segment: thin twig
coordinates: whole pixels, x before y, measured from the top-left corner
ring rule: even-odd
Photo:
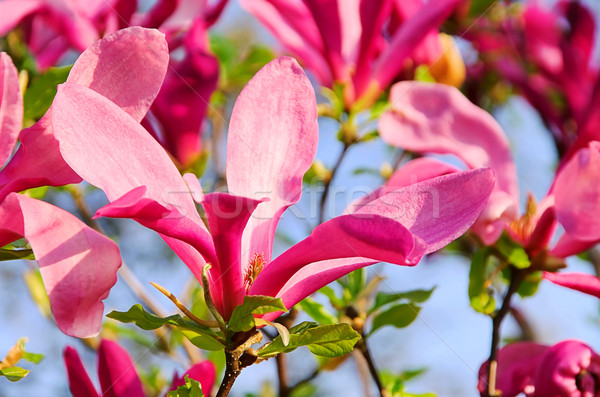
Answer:
[[[362,334],[360,339],[356,345],[356,348],[361,352],[363,357],[364,357],[369,369],[369,371],[379,391],[381,397],[390,397],[386,390],[382,382],[377,369],[375,365],[374,361],[368,348],[364,334]]]
[[[325,208],[331,185],[332,182],[348,150],[352,145],[345,143],[342,151],[328,178],[325,179],[324,184],[324,190],[321,199],[320,205],[319,220],[319,224],[323,223],[325,216]]]
[[[506,293],[501,307],[493,317],[492,340],[489,359],[488,360],[487,383],[488,383],[486,392],[484,397],[494,397],[499,395],[495,388],[496,384],[497,354],[500,341],[500,327],[503,320],[510,310],[512,298],[518,289],[524,277],[525,273],[513,267],[511,269],[511,278],[509,287]]]

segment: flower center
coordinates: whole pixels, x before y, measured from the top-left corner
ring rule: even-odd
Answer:
[[[248,294],[252,285],[260,273],[263,269],[265,264],[264,253],[255,253],[249,262],[249,265],[244,276],[244,284],[246,292]]]

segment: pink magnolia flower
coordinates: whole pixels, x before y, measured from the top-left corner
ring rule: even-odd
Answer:
[[[281,297],[288,308],[321,287],[355,269],[380,261],[406,265],[415,265],[423,255],[441,248],[466,231],[484,206],[494,184],[493,172],[487,168],[440,177],[390,192],[353,213],[334,218],[318,226],[311,235],[276,258],[272,258],[273,240],[278,221],[284,210],[299,200],[302,187],[302,176],[309,168],[316,152],[318,132],[315,94],[306,76],[294,60],[283,57],[269,63],[248,84],[238,98],[231,117],[227,149],[227,178],[229,193],[214,193],[203,196],[197,178],[189,173],[183,179],[164,151],[139,124],[112,102],[88,88],[67,82],[60,87],[53,106],[52,126],[63,158],[80,176],[106,193],[111,203],[97,211],[97,216],[131,218],[158,232],[199,280],[205,263],[211,263],[209,278],[212,299],[226,319],[247,294]],[[204,207],[210,229],[210,234],[198,215],[192,197]]]
[[[142,383],[139,378],[133,361],[126,350],[111,340],[103,339],[98,347],[98,376],[102,393],[99,393],[89,377],[76,350],[68,345],[64,350],[63,355],[67,371],[70,391],[74,397],[145,397]],[[204,395],[209,396],[215,380],[216,373],[214,365],[211,361],[204,361],[193,366],[180,377],[175,373],[169,391],[175,390],[184,383],[185,376],[200,382]]]
[[[14,193],[26,187],[41,186],[35,183],[31,185],[6,182],[0,202],[0,246],[4,246],[23,237],[28,241],[36,257],[57,325],[65,333],[73,336],[88,337],[97,333],[101,324],[103,308],[102,300],[107,297],[110,289],[117,281],[116,271],[122,265],[118,248],[114,242],[90,228],[69,213],[47,203],[20,194]],[[16,68],[7,54],[0,52],[0,163],[4,164],[14,149],[21,126],[23,109]],[[43,165],[48,157],[46,152],[50,147],[41,142],[34,153],[29,153],[29,158],[36,158]],[[29,164],[23,167],[25,174],[36,165]],[[52,173],[55,169],[48,165],[44,171]],[[12,159],[4,169],[12,167]],[[19,150],[30,150],[23,145]]]
[[[82,52],[103,36],[133,25],[159,29],[166,34],[171,48],[177,47],[180,40],[179,33],[190,28],[194,19],[202,19],[209,27],[216,21],[227,3],[227,0],[217,0],[212,2],[193,0],[160,0],[146,13],[137,13],[138,5],[137,0],[1,0],[0,5],[0,36],[4,36],[11,30],[18,26],[23,29],[26,43],[41,69],[55,65],[70,48]]]
[[[593,60],[593,42],[597,32],[592,12],[578,0],[560,0],[551,9],[537,1],[525,3],[523,13],[503,20],[499,27],[488,20],[482,20],[483,24],[490,26],[476,27],[465,34],[471,40],[487,62],[488,67],[498,72],[515,86],[540,114],[552,131],[561,155],[567,153],[569,158],[576,150],[586,146],[591,137],[597,141],[600,117],[596,111],[600,102],[600,70]],[[505,32],[510,40],[498,40],[498,30]]]
[[[405,61],[410,58],[431,62],[442,52],[436,29],[457,6],[460,0],[443,0],[425,3],[420,0],[399,1],[393,0],[354,0],[350,1],[326,0],[285,1],[279,0],[242,0],[242,6],[259,19],[289,51],[299,58],[317,77],[322,85],[331,87],[335,81],[346,85],[345,99],[348,107],[362,97],[366,103],[372,101],[396,79],[405,66]]]
[[[502,392],[502,397],[515,397],[523,393],[528,397],[591,397],[600,395],[600,356],[585,344],[576,340],[567,340],[550,347],[530,342],[520,342],[507,345],[498,352],[498,363],[496,389]],[[481,366],[479,373],[479,390],[483,395],[487,388],[487,362]]]
[[[183,40],[184,58],[178,61],[172,59],[163,84],[159,93],[151,107],[150,112],[155,117],[154,124],[148,116],[143,120],[143,124],[173,157],[179,161],[184,169],[190,167],[199,156],[202,148],[201,129],[212,94],[216,88],[219,76],[219,65],[217,59],[210,53],[206,31],[202,19],[197,19],[191,29],[185,35]]]

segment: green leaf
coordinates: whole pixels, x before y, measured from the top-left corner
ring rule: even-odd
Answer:
[[[528,268],[531,264],[531,262],[528,255],[523,247],[509,238],[507,235],[502,235],[502,237],[496,242],[496,246],[500,252],[504,255],[507,261],[514,266],[520,269]]]
[[[416,81],[427,82],[435,83],[436,82],[434,77],[430,74],[429,69],[430,67],[427,65],[421,65],[416,68],[415,73],[415,79]]]
[[[542,272],[539,271],[528,274],[526,278],[522,281],[517,290],[517,293],[522,297],[529,297],[534,295],[537,291],[539,287],[540,283],[542,279]]]
[[[395,302],[399,300],[406,301],[414,303],[422,303],[428,300],[432,294],[436,287],[434,287],[428,290],[420,289],[403,292],[391,293],[379,292],[376,297],[372,308],[371,308],[369,313],[373,312],[385,305],[391,303]]]
[[[488,277],[487,268],[487,264],[490,253],[489,247],[484,247],[475,252],[472,258],[469,276],[469,283],[468,292],[471,305],[475,311],[488,315],[493,313],[496,308],[496,303],[494,298],[488,290],[485,284]]]
[[[9,381],[14,382],[19,381],[30,373],[30,371],[22,368],[21,367],[11,366],[13,367],[3,368],[5,369],[0,369],[0,376],[2,376],[6,377]]]
[[[300,332],[292,332],[300,329],[290,329],[290,340],[288,345],[284,346],[280,336],[276,337],[271,343],[267,345],[258,352],[259,357],[267,358],[272,357],[280,353],[285,353],[290,352],[301,346],[306,346],[315,355],[327,357],[335,357],[345,355],[351,351],[360,338],[360,335],[347,324],[337,324],[333,325],[326,325],[307,328],[303,326]]]
[[[299,303],[300,308],[313,319],[317,322],[321,324],[334,324],[337,322],[337,318],[327,311],[325,307],[311,298],[306,298]]]
[[[44,355],[42,354],[33,353],[29,352],[24,352],[21,358],[25,360],[34,364],[38,364],[44,359]]]
[[[178,328],[182,331],[186,330],[201,335],[217,340],[215,339],[220,335],[208,327],[203,326],[189,320],[183,318],[179,315],[174,315],[164,318],[159,317],[145,311],[143,307],[138,303],[130,308],[127,312],[122,312],[114,311],[108,314],[107,317],[125,323],[133,323],[140,328],[146,330],[152,330],[157,329],[167,324]]]
[[[65,82],[71,69],[71,65],[64,67],[54,67],[49,69],[42,75],[33,81],[27,89],[24,96],[24,120],[36,120],[40,118],[46,113],[52,102],[57,91],[57,85],[61,84]]]
[[[379,133],[378,130],[372,130],[362,135],[359,141],[362,142],[366,142],[377,139],[379,137]]]
[[[329,300],[332,305],[336,308],[341,308],[345,306],[345,304],[343,300],[337,297],[336,293],[333,288],[329,287],[330,286],[325,286],[320,289],[319,292],[326,296]]]
[[[370,333],[371,335],[377,330],[382,327],[390,325],[399,328],[404,328],[411,324],[417,317],[421,309],[422,308],[410,303],[408,304],[402,304],[390,307],[390,308],[375,315],[373,319],[372,326]]]
[[[252,329],[255,325],[253,314],[259,315],[274,312],[287,311],[287,309],[280,298],[275,298],[268,296],[257,296],[245,296],[242,304],[236,307],[233,311],[228,324],[228,329],[234,332],[243,332]]]
[[[366,279],[366,271],[363,267],[352,272],[347,275],[348,283],[348,289],[351,295],[354,299],[358,295],[364,286]]]
[[[0,261],[18,260],[19,259],[35,260],[35,257],[31,249],[11,249],[6,247],[4,248],[0,248]]]
[[[174,315],[164,318],[159,317],[145,311],[141,304],[135,304],[126,312],[113,311],[105,316],[109,318],[125,323],[133,323],[140,328],[144,330],[152,330],[157,329],[169,323],[177,325],[177,320],[181,318],[179,315]]]
[[[195,332],[182,330],[182,334],[193,344],[197,347],[203,350],[214,351],[218,351],[223,349],[224,347],[219,341],[212,337],[208,335],[204,334],[199,334]]]
[[[178,387],[176,391],[171,391],[167,393],[167,397],[205,397],[202,391],[200,382],[193,379],[189,378],[189,375],[185,375],[185,384]]]

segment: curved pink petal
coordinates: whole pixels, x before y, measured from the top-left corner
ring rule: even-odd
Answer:
[[[100,344],[98,351],[98,373],[103,397],[144,397],[145,395],[133,361],[125,349],[124,349],[115,342],[109,340],[103,339]]]
[[[357,200],[347,207],[344,213],[353,213],[357,211],[362,207],[385,194],[409,185],[436,177],[461,171],[459,169],[449,164],[432,158],[422,157],[410,161],[402,165],[389,179],[383,187],[377,189],[368,195]]]
[[[213,284],[222,291],[222,302],[214,302],[221,307],[224,318],[228,319],[235,307],[241,304],[246,293],[242,260],[242,235],[251,216],[257,207],[263,201],[233,195],[225,193],[212,193],[204,196],[202,204],[206,213],[217,256],[218,262],[212,263],[211,274]]]
[[[496,389],[502,392],[502,397],[515,397],[526,391],[530,394],[533,387],[533,379],[544,354],[550,347],[530,342],[518,342],[507,345],[498,351],[498,363],[496,381]],[[487,379],[488,363],[486,362],[480,367],[479,374],[479,378],[478,389],[483,396],[487,389]]]
[[[333,82],[333,75],[324,57],[324,49],[318,28],[309,11],[303,3],[283,0],[240,0],[241,6],[261,21],[282,44],[300,59],[304,65],[313,72],[324,86],[331,86]]]
[[[67,163],[88,182],[102,189],[115,206],[109,207],[113,211],[121,211],[119,216],[130,215],[149,227],[156,228],[158,232],[176,239],[186,239],[182,244],[171,240],[167,241],[196,275],[203,262],[198,254],[190,250],[189,242],[211,261],[214,256],[214,250],[209,233],[197,213],[196,208],[188,187],[162,147],[133,119],[111,101],[91,90],[75,84],[65,83],[59,89],[54,101],[52,120],[56,137],[60,144],[60,152]],[[145,219],[138,212],[151,207],[151,212],[143,212]],[[140,188],[146,189],[140,194]],[[109,216],[117,216],[114,212]]]
[[[11,30],[17,26],[22,19],[34,12],[43,7],[44,0],[5,0],[0,2],[0,36],[4,36]]]
[[[578,273],[574,272],[570,273],[557,273],[543,272],[543,278],[555,284],[579,291],[580,292],[600,298],[600,279],[594,275],[583,273]]]
[[[279,292],[286,283],[300,270],[310,263],[341,258],[349,258],[362,257],[373,260],[409,265],[409,259],[417,244],[414,237],[407,228],[395,220],[378,215],[368,214],[353,214],[339,216],[321,224],[314,229],[310,236],[293,246],[278,257],[259,274],[250,291],[251,295],[262,295],[279,296]],[[318,290],[319,286],[312,284],[308,295]]]
[[[588,346],[576,340],[569,340],[558,343],[547,350],[540,362],[535,375],[535,396],[564,396],[569,397],[592,396],[597,394],[598,378],[600,374],[600,357]]]
[[[393,104],[393,110],[382,117],[379,125],[381,138],[388,144],[421,153],[453,154],[461,159],[471,168],[492,167],[497,175],[496,191],[481,221],[493,222],[501,218],[511,219],[517,214],[519,196],[515,165],[511,153],[509,143],[501,128],[490,114],[474,105],[458,89],[446,85],[415,82],[400,82],[393,86],[390,99]]]
[[[201,129],[211,96],[217,85],[219,74],[219,65],[217,59],[209,52],[206,33],[202,20],[196,20],[191,30],[187,34],[185,40],[185,58],[178,62],[173,62],[167,74],[161,89],[150,109],[159,122],[162,128],[160,143],[180,162],[186,167],[192,165],[201,152]]]
[[[4,164],[11,155],[17,140],[18,135],[21,129],[23,114],[23,101],[19,86],[18,72],[9,55],[1,51],[0,56],[0,164]]]
[[[594,240],[588,241],[580,240],[565,232],[560,237],[558,241],[555,246],[551,249],[549,253],[554,256],[561,258],[565,258],[569,256],[578,254],[586,251],[594,247],[598,242]]]
[[[216,377],[216,370],[215,366],[211,361],[205,360],[193,366],[181,376],[174,374],[173,380],[169,389],[169,391],[173,391],[177,389],[177,387],[184,385],[186,374],[191,379],[197,380],[201,385],[201,387],[205,396],[210,396]]]
[[[348,80],[349,75],[342,54],[342,28],[340,16],[340,8],[348,8],[348,0],[342,5],[339,0],[303,0],[311,14],[320,33],[324,49],[324,54],[326,59],[330,66],[333,73],[334,80],[344,82]]]
[[[99,397],[99,395],[87,372],[84,367],[80,357],[75,349],[69,346],[66,346],[63,352],[63,357],[67,371],[69,387],[69,389],[73,397]]]
[[[234,107],[229,127],[227,151],[227,178],[229,191],[234,195],[256,199],[268,198],[270,200],[259,205],[244,232],[242,243],[242,268],[246,269],[253,254],[263,254],[269,264],[271,257],[274,234],[279,218],[285,209],[299,200],[302,188],[302,177],[311,164],[316,152],[318,137],[317,112],[314,90],[303,71],[291,57],[281,57],[269,63],[253,77],[239,96]]]
[[[130,27],[116,32],[103,38],[87,49],[76,61],[66,81],[88,87],[106,97],[121,107],[135,119],[141,121],[160,90],[168,66],[169,56],[166,42],[163,34],[153,29],[147,29],[139,27]]]
[[[438,250],[464,233],[473,223],[483,208],[493,186],[493,170],[481,169],[443,176],[395,190],[365,205],[353,214],[337,217],[318,226],[309,237],[295,245],[274,260],[259,276],[250,290],[250,294],[278,296],[292,287],[288,281],[301,271],[304,278],[296,278],[294,283],[306,285],[294,285],[294,295],[286,298],[293,301],[308,291],[306,296],[320,288],[324,277],[344,275],[335,267],[343,267],[349,271],[362,266],[360,262],[384,261],[402,265],[416,264],[423,255]],[[329,261],[321,265],[328,273],[316,278],[303,269],[313,262]],[[330,261],[338,258],[362,258],[357,263],[356,259],[348,261]]]
[[[412,255],[424,255],[440,249],[466,232],[484,208],[494,187],[495,179],[493,170],[488,168],[465,171],[441,176],[407,186],[390,192],[362,207],[356,214],[376,214],[393,219],[405,226],[411,233],[423,241],[426,245],[425,250]]]
[[[379,89],[386,89],[404,66],[404,60],[409,57],[426,36],[424,33],[437,28],[454,10],[461,0],[438,0],[423,7],[409,19],[403,23],[391,39],[390,44],[379,57],[373,68],[371,76],[372,80],[377,81]]]
[[[109,239],[90,228],[69,213],[47,203],[14,193],[10,193],[0,206],[0,218],[2,222],[0,230],[0,242],[2,246],[24,236],[31,246],[37,260],[57,325],[66,334],[78,337],[89,337],[95,335],[100,329],[104,305],[101,301],[107,297],[110,289],[117,281],[116,273],[122,262],[117,245]]]
[[[556,215],[557,219],[569,234],[580,240],[591,241],[600,239],[600,222],[597,215],[600,211],[600,186],[597,182],[600,177],[600,154],[599,149],[600,145],[590,144],[588,148],[580,149],[564,166],[557,176],[553,190],[555,198]]]
[[[58,147],[58,143],[52,133],[52,126],[50,120],[50,110],[44,117],[31,127],[21,131],[19,137],[20,145],[15,154],[0,172],[0,200],[10,193],[41,186],[61,186],[73,183],[79,183],[82,179],[66,164],[61,155]]]

